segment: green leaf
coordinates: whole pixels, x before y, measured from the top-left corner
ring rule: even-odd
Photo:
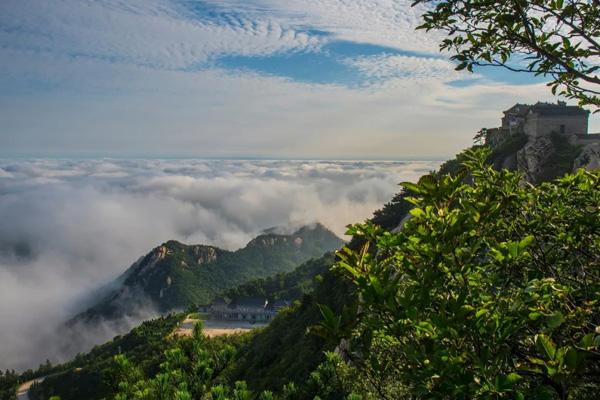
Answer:
[[[588,333],[590,334],[587,334],[581,339],[580,344],[582,348],[588,349],[594,347],[594,334],[592,333]]]
[[[425,213],[422,209],[418,208],[414,208],[409,211],[411,215],[417,218],[421,217]]]
[[[532,312],[528,314],[528,318],[532,320],[536,320],[543,316],[543,314],[539,312]]]
[[[551,339],[547,336],[543,334],[539,334],[535,336],[535,340],[536,346],[539,352],[546,357],[547,360],[554,360],[556,353],[556,348],[554,344]]]
[[[555,367],[546,365],[546,370],[547,374],[551,377],[554,376],[558,373],[558,369]]]
[[[520,248],[519,243],[515,242],[509,242],[505,245],[507,246],[508,253],[510,256],[510,258],[514,258],[513,259],[518,257],[520,250]]]
[[[318,307],[323,318],[322,326],[330,331],[331,333],[336,334],[338,333],[341,321],[341,317],[337,316],[330,307],[324,304],[318,304]]]
[[[357,278],[361,276],[360,272],[355,268],[347,263],[342,261],[339,261],[337,265],[341,267],[349,273],[350,273],[352,277]]]
[[[467,62],[462,62],[464,63],[460,63],[455,69],[455,70],[460,71],[465,69],[470,64]]]
[[[400,185],[412,192],[416,193],[418,194],[423,192],[422,188],[418,185],[414,183],[410,182],[401,182]]]
[[[519,391],[518,390],[515,394],[515,399],[518,400],[525,400],[525,397],[523,393]]]
[[[507,383],[513,385],[517,382],[523,378],[517,373],[512,373],[508,374],[506,377]]]
[[[523,249],[527,247],[533,243],[535,239],[534,236],[530,235],[529,235],[525,237],[520,241],[519,246],[522,250]]]
[[[496,377],[495,382],[496,388],[499,392],[503,392],[510,391],[515,384],[522,378],[519,374],[513,372],[507,375],[501,375]]]
[[[565,364],[570,370],[575,371],[579,366],[581,362],[582,358],[579,353],[575,348],[571,347],[569,347],[566,352],[564,360],[565,360]]]
[[[551,315],[547,317],[545,321],[547,326],[552,330],[556,329],[557,328],[564,323],[565,319],[562,313],[558,312],[556,312]]]

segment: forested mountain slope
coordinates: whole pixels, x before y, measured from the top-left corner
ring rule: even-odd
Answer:
[[[157,247],[130,267],[119,280],[118,288],[91,308],[76,317],[73,321],[91,321],[101,318],[117,318],[135,311],[136,307],[149,303],[161,312],[185,308],[191,305],[208,303],[217,295],[228,289],[255,279],[268,277],[276,274],[290,271],[303,262],[339,248],[344,242],[321,224],[304,227],[289,235],[269,233],[258,236],[241,249],[236,251],[223,250],[213,246],[197,245],[187,245],[174,241],[169,241]]]
[[[292,301],[300,298],[304,295],[312,292],[318,283],[316,278],[329,271],[330,266],[334,263],[335,257],[334,253],[327,253],[322,257],[316,258],[303,263],[292,271],[278,274],[267,278],[256,279],[236,287],[225,292],[225,297],[232,299],[243,297],[264,297],[270,300],[288,300]]]

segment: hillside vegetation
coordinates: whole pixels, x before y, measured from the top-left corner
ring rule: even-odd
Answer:
[[[151,374],[157,370],[168,343],[165,339],[183,318],[185,314],[175,314],[145,322],[125,335],[116,337],[107,343],[95,347],[86,354],[80,354],[71,361],[54,367],[48,362],[35,371],[29,370],[19,374],[8,372],[0,375],[0,400],[16,400],[15,394],[17,385],[36,378],[46,377],[43,383],[33,386],[29,394],[31,400],[45,400],[54,395],[60,395],[63,400],[112,398],[116,387],[111,384],[112,380],[109,373],[114,363],[114,357],[119,354],[125,355],[139,366],[145,372]]]
[[[365,395],[374,394],[378,398],[445,398],[590,399],[600,386],[600,320],[598,310],[600,299],[600,174],[583,171],[537,187],[522,184],[522,175],[504,170],[497,172],[484,162],[486,154],[481,152],[467,152],[463,172],[453,177],[447,175],[423,177],[418,185],[404,184],[415,194],[409,200],[414,206],[401,230],[394,233],[370,224],[354,226],[350,232],[363,238],[366,244],[361,251],[346,251],[338,267],[358,288],[361,312],[350,329],[340,329],[344,322],[331,313],[324,313],[325,325],[330,333],[350,343],[348,357],[356,375],[370,377],[351,389]],[[467,175],[472,184],[462,183]]]
[[[300,298],[304,295],[309,294],[314,290],[317,277],[328,272],[335,259],[334,253],[328,253],[321,257],[310,260],[302,264],[290,272],[282,273],[266,278],[256,279],[227,291],[224,296],[233,299],[243,297],[264,297],[270,300],[295,300]]]

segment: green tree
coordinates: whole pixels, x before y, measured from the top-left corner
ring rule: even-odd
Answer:
[[[379,398],[470,399],[532,398],[536,399],[575,398],[582,387],[589,385],[600,390],[600,172],[579,171],[556,181],[535,187],[524,183],[518,173],[495,170],[485,163],[487,151],[479,150],[466,153],[463,171],[455,176],[433,174],[422,178],[418,184],[403,184],[415,195],[409,200],[414,206],[400,231],[392,232],[371,224],[355,225],[348,232],[367,241],[362,250],[341,252],[338,266],[356,286],[360,295],[360,306],[355,327],[350,335],[352,364],[358,368],[359,376]]]
[[[118,393],[114,399],[119,400],[187,400],[203,398],[218,399],[244,400],[248,399],[249,393],[244,383],[236,383],[233,388],[216,384],[216,379],[233,361],[235,354],[235,348],[228,344],[215,344],[204,337],[202,333],[202,322],[195,324],[192,337],[188,338],[175,339],[165,352],[158,373],[150,377],[146,377],[141,370],[122,355],[115,357],[115,370],[112,374],[118,381]]]
[[[598,72],[600,65],[600,1],[594,0],[415,0],[413,5],[422,4],[428,6],[420,29],[445,31],[449,36],[440,44],[441,49],[453,52],[452,59],[459,63],[457,68],[472,71],[473,66],[501,66],[514,71],[523,71],[551,77],[550,85],[554,94],[558,92],[566,97],[577,99],[579,103],[600,106],[600,76]]]

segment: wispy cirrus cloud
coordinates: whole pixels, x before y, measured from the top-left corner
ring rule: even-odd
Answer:
[[[371,83],[378,83],[384,81],[395,79],[402,79],[425,80],[430,79],[441,80],[449,82],[454,80],[465,79],[465,75],[455,70],[455,65],[446,59],[439,57],[420,57],[408,55],[384,54],[369,56],[361,56],[353,58],[348,58],[345,62],[359,70]],[[467,77],[471,79],[476,79],[478,75],[471,75]]]
[[[53,0],[7,0],[0,2],[0,116],[4,122],[0,136],[1,155],[129,155],[239,156],[412,158],[450,156],[466,145],[479,127],[496,125],[500,111],[512,103],[551,98],[541,83],[512,85],[506,75],[482,73],[480,77],[454,71],[445,55],[437,53],[438,38],[433,34],[414,30],[423,10],[404,0],[309,0],[303,1],[247,0],[198,1],[186,0]],[[498,85],[509,88],[492,105],[487,94],[498,93]]]
[[[122,63],[160,69],[181,69],[200,64],[220,54],[269,54],[290,50],[306,50],[319,45],[318,38],[284,25],[266,15],[251,19],[234,11],[214,13],[207,7],[202,7],[200,14],[192,14],[183,6],[194,2],[184,2],[156,0],[123,2],[115,0],[101,1],[86,1],[68,0],[48,2],[41,2],[34,0],[7,0],[0,5],[2,12],[0,18],[2,50],[48,53],[62,57],[92,59],[113,63]],[[197,1],[198,7],[203,3]]]
[[[357,0],[353,1],[339,0],[292,0],[288,1],[266,0],[245,1],[239,0],[211,0],[206,3],[226,9],[237,10],[241,13],[253,15],[265,13],[276,16],[287,24],[295,26],[305,26],[321,32],[327,32],[339,40],[361,43],[365,43],[409,51],[428,53],[437,53],[438,37],[434,34],[428,34],[423,31],[415,32],[415,28],[420,24],[420,17],[425,10],[423,6],[411,7],[412,1],[408,0]]]
[[[49,58],[63,64],[83,62],[134,66],[162,70],[198,72],[216,65],[232,68],[249,67],[263,73],[268,65],[270,74],[298,78],[280,60],[290,59],[306,69],[312,64],[325,63],[321,69],[308,77],[309,82],[355,84],[366,69],[360,67],[368,56],[371,63],[389,64],[389,56],[399,57],[408,55],[419,60],[419,71],[439,70],[437,51],[438,38],[432,34],[416,30],[423,7],[410,7],[410,1],[373,0],[365,1],[317,0],[280,2],[265,0],[244,1],[230,0],[222,1],[138,0],[123,2],[119,0],[89,1],[66,0],[50,2],[7,0],[0,5],[0,52],[9,62],[0,67],[5,75],[17,81],[22,66],[27,66],[26,60],[40,56],[40,62]],[[355,74],[344,81],[336,80],[335,73],[342,74],[347,66],[355,67]],[[405,75],[415,75],[415,70],[396,62]],[[46,69],[49,75],[56,71],[51,64]],[[264,66],[250,62],[262,58]],[[34,74],[27,82],[36,84]],[[48,77],[41,74],[39,85]],[[356,57],[356,63],[343,62]],[[219,63],[224,57],[230,63]],[[27,68],[21,79],[28,77]]]

